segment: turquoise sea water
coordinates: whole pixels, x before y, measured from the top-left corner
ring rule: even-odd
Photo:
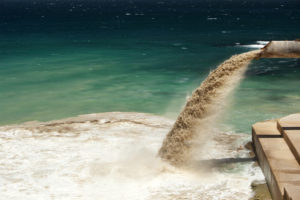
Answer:
[[[122,111],[147,112],[175,118],[184,104],[186,98],[217,65],[234,54],[253,50],[257,41],[288,40],[300,38],[300,3],[296,1],[250,1],[242,3],[238,1],[94,1],[40,1],[19,0],[9,1],[0,1],[0,124],[8,124],[36,120],[50,120],[97,112]],[[275,118],[300,111],[300,59],[262,59],[253,61],[244,79],[232,98],[232,104],[224,116],[223,123],[235,131],[250,132],[251,123],[261,120]]]

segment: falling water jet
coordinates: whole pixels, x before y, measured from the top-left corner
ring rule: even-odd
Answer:
[[[181,166],[189,161],[191,156],[191,151],[193,147],[194,141],[200,133],[203,134],[203,130],[199,132],[199,128],[203,129],[213,121],[210,118],[214,120],[214,116],[218,117],[221,113],[220,111],[227,97],[241,79],[248,66],[253,59],[264,58],[300,58],[300,42],[296,40],[297,41],[275,41],[268,43],[263,49],[248,52],[233,56],[221,64],[218,68],[211,72],[207,78],[202,83],[193,93],[187,102],[172,128],[167,135],[163,142],[158,154],[162,159],[167,161],[176,166]],[[209,134],[209,131],[204,131],[206,135]]]
[[[206,127],[206,125],[210,123],[219,112],[221,110],[222,104],[226,99],[227,95],[233,90],[243,75],[246,68],[252,59],[259,57],[260,50],[257,50],[233,56],[220,65],[218,68],[211,72],[207,78],[202,83],[199,88],[196,89],[188,100],[183,110],[178,117],[173,127],[167,135],[159,152],[159,156],[163,159],[168,161],[174,165],[181,165],[189,160],[190,155],[194,140],[195,140],[199,133],[198,127]],[[206,134],[210,134],[207,131]]]

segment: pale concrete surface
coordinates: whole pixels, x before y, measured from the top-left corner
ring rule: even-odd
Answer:
[[[290,186],[285,189],[284,198],[284,199],[291,200],[300,200],[300,195],[299,190],[300,192],[300,186],[296,186],[292,185]]]
[[[300,158],[300,130],[296,130],[300,125],[300,114],[295,114],[279,119],[278,121],[274,120],[271,121],[259,122],[253,125],[252,129],[253,141],[256,153],[259,163],[266,178],[273,200],[279,200],[285,199],[300,200],[300,166],[296,157]],[[291,130],[285,130],[287,129],[293,129]]]
[[[291,150],[299,164],[300,164],[300,130],[291,130],[289,131],[284,131],[283,136],[284,134],[284,138]]]
[[[292,114],[282,118],[278,119],[278,123],[283,127],[300,127],[300,113],[295,113],[297,114]]]
[[[255,123],[252,127],[252,128],[255,132],[255,135],[281,135],[280,131],[276,128],[277,120],[268,120],[270,121],[259,122]]]
[[[291,150],[300,165],[300,113],[296,113],[298,114],[293,114],[282,118],[278,120],[278,122],[277,126]]]
[[[272,170],[271,169],[269,161],[268,163],[268,158],[265,150],[267,150],[262,145],[260,140],[266,139],[268,138],[259,138],[259,136],[266,136],[266,135],[270,137],[274,136],[276,137],[280,136],[280,132],[277,130],[276,126],[277,122],[275,121],[267,121],[265,122],[259,122],[253,125],[252,129],[253,141],[257,158],[261,168],[264,174],[271,194],[273,199],[276,200],[281,200],[282,192],[281,194],[280,188],[275,180],[275,178]],[[263,125],[265,124],[266,126]]]

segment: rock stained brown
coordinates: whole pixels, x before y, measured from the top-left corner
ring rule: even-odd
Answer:
[[[159,155],[162,159],[167,161],[174,165],[182,165],[189,160],[190,153],[193,146],[193,140],[196,140],[198,130],[201,129],[201,122],[205,124],[205,118],[212,116],[218,111],[220,105],[235,87],[238,82],[233,80],[240,80],[244,73],[247,67],[253,59],[258,57],[260,50],[257,50],[233,56],[221,64],[218,68],[211,72],[198,88],[193,92],[191,97],[188,100],[184,108],[178,117],[175,123],[164,140],[162,146],[159,151]]]

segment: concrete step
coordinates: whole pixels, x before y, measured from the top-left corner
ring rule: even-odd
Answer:
[[[282,118],[278,120],[277,126],[284,138],[288,145],[298,162],[300,165],[300,114],[294,114],[286,117]]]
[[[300,187],[300,166],[293,153],[280,132],[277,127],[277,121],[268,121],[264,122],[260,122],[253,125],[252,130],[253,141],[258,161],[266,178],[271,195],[274,200],[282,200],[284,197],[284,190],[290,199],[298,200],[293,192],[295,187]]]
[[[291,185],[290,187],[284,189],[284,200],[300,200],[300,186],[295,186]]]

